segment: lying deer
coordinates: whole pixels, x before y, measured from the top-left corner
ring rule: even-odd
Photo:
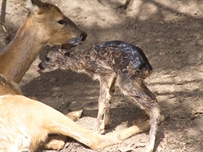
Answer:
[[[110,105],[112,96],[114,92],[115,85],[116,83],[124,95],[128,96],[143,109],[146,111],[150,118],[150,126],[149,141],[146,147],[146,152],[150,152],[153,151],[158,122],[160,117],[160,112],[158,104],[155,96],[145,85],[143,81],[146,77],[150,75],[152,71],[152,68],[145,55],[141,49],[131,44],[125,42],[119,41],[110,41],[95,45],[90,49],[82,53],[78,53],[74,51],[69,51],[70,45],[62,45],[60,51],[50,51],[47,55],[45,60],[41,62],[38,66],[41,72],[53,71],[59,68],[63,70],[71,69],[72,70],[79,73],[84,73],[88,75],[95,80],[99,80],[100,84],[99,109],[97,118],[97,122],[98,126],[97,129],[99,132],[103,132],[106,126],[110,124]]]
[[[56,149],[58,150],[63,148],[65,140],[63,136],[67,137],[68,136],[73,138],[87,146],[93,149],[101,149],[110,145],[116,144],[129,137],[138,133],[145,131],[149,129],[149,122],[147,121],[142,122],[137,125],[134,125],[126,129],[120,131],[105,135],[101,135],[94,132],[86,129],[76,123],[58,111],[38,101],[30,99],[22,95],[14,95],[17,94],[21,94],[16,85],[5,80],[7,79],[3,77],[0,81],[6,88],[0,92],[6,94],[11,91],[12,95],[1,95],[0,98],[0,151],[5,152],[10,152],[37,151],[38,147],[42,145],[46,148]],[[49,134],[53,134],[64,135],[57,139],[53,138],[50,141],[50,138]]]
[[[93,149],[101,149],[107,146],[118,143],[123,139],[124,139],[130,136],[124,132],[110,134],[108,135],[100,135],[90,130],[88,130],[80,126],[61,113],[54,109],[40,102],[33,100],[21,95],[4,95],[0,97],[0,152],[12,152],[35,151],[43,141],[45,141],[49,133],[54,133],[59,134],[71,137]]]

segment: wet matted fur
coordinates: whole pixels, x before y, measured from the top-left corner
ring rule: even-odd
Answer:
[[[98,124],[97,130],[100,132],[103,132],[105,128],[110,122],[110,105],[112,96],[116,85],[118,86],[123,94],[129,97],[143,109],[144,109],[150,118],[150,124],[149,141],[146,147],[146,152],[150,152],[153,151],[155,140],[160,114],[159,107],[155,96],[146,86],[143,81],[146,77],[150,75],[152,71],[152,67],[148,61],[145,55],[141,49],[131,44],[121,41],[110,41],[94,45],[92,48],[87,50],[82,53],[78,53],[73,51],[68,50],[63,47],[58,51],[51,51],[47,54],[46,59],[39,64],[39,68],[43,71],[52,71],[59,68],[63,70],[71,69],[72,70],[79,73],[84,73],[90,76],[91,78],[100,82],[99,110],[97,118]]]

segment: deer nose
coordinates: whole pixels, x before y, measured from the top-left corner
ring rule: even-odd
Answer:
[[[42,70],[44,70],[44,68],[41,63],[39,65],[38,63],[38,68]]]
[[[87,36],[87,35],[84,31],[80,36],[81,37],[83,38],[80,40],[85,41]]]

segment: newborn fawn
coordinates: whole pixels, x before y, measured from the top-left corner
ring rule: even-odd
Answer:
[[[110,107],[111,99],[115,89],[116,84],[120,89],[123,94],[129,97],[143,109],[144,109],[149,116],[150,120],[150,126],[149,139],[148,143],[146,147],[146,152],[150,152],[153,151],[155,140],[160,114],[159,107],[155,96],[145,85],[143,81],[146,77],[150,75],[152,71],[152,67],[148,61],[145,55],[141,49],[131,44],[121,41],[109,41],[103,43],[94,45],[91,49],[78,53],[74,51],[69,51],[68,47],[62,45],[59,51],[50,51],[47,55],[44,61],[43,61],[37,66],[43,71],[52,71],[59,68],[63,70],[69,69],[76,72],[80,73],[84,73],[88,75],[95,80],[99,80],[100,84],[99,108],[98,112],[97,121],[97,129],[99,132],[103,132],[105,128],[110,122]]]

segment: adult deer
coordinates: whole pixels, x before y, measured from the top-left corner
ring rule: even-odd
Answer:
[[[29,12],[29,13],[25,21],[18,31],[15,37],[9,45],[2,51],[0,51],[0,74],[3,74],[8,79],[18,83],[22,78],[42,48],[46,45],[60,45],[64,43],[73,38],[80,38],[84,41],[86,37],[86,33],[82,32],[72,21],[61,12],[59,8],[52,4],[48,3],[44,3],[39,0],[20,0],[20,2]]]

